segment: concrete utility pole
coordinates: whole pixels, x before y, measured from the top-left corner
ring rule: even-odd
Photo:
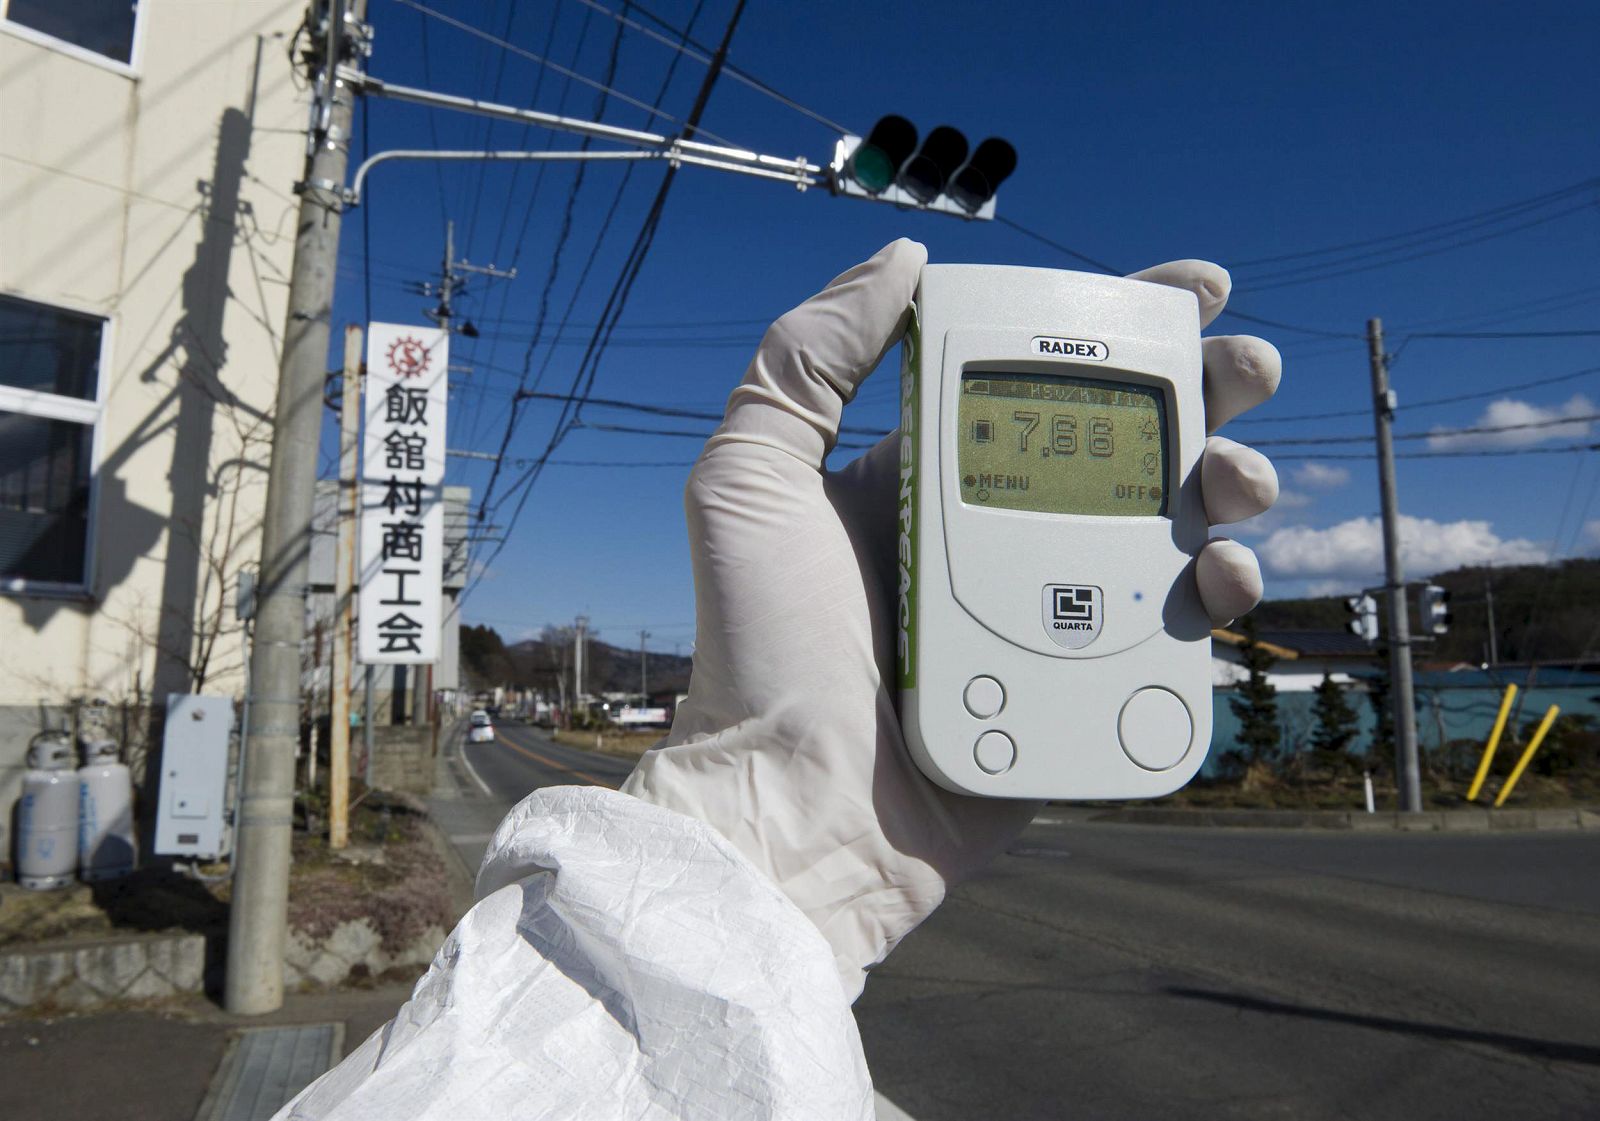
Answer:
[[[1486,604],[1488,640],[1488,659],[1491,668],[1498,664],[1497,640],[1492,583],[1487,568],[1484,573],[1484,585]]]
[[[362,327],[346,326],[343,360],[339,474],[337,505],[337,546],[335,566],[335,621],[333,641],[330,708],[329,847],[336,850],[348,845],[350,718],[352,682],[352,628],[358,496],[358,450],[360,426],[362,362],[364,335]]]
[[[573,707],[576,708],[581,705],[584,692],[584,677],[586,652],[588,617],[580,615],[575,621],[574,690]]]
[[[1396,768],[1401,810],[1414,813],[1422,811],[1415,716],[1412,658],[1403,569],[1400,554],[1399,519],[1392,434],[1392,422],[1396,399],[1388,383],[1387,358],[1384,352],[1381,319],[1368,320],[1368,335],[1379,473],[1386,576],[1385,581],[1394,727],[1396,735]]]
[[[647,672],[647,656],[645,644],[648,637],[650,637],[649,632],[642,629],[640,633],[641,681],[642,705],[648,707]]]
[[[301,197],[274,420],[272,451],[263,521],[258,610],[250,676],[251,726],[245,741],[224,995],[227,1010],[237,1014],[261,1014],[281,1007],[293,806],[294,756],[300,733],[300,686],[309,549],[331,313],[354,94],[335,74],[339,62],[364,54],[366,0],[335,0],[311,7],[308,71],[315,89],[304,182],[296,186]]]

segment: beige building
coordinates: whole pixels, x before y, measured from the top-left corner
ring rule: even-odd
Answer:
[[[137,752],[148,732],[148,707],[173,692],[241,693],[244,640],[231,603],[238,572],[255,566],[296,211],[292,184],[302,168],[307,101],[287,59],[305,0],[0,0],[0,812],[7,833],[28,740],[76,698],[100,698],[115,707],[114,729]]]

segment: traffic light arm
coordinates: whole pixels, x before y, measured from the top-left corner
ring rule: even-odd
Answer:
[[[351,67],[340,68],[339,79],[357,92],[435,108],[449,109],[563,131],[632,146],[630,150],[590,152],[458,151],[398,150],[378,153],[360,164],[350,189],[341,193],[347,205],[358,206],[366,174],[378,163],[393,159],[500,160],[662,160],[675,164],[687,164],[786,182],[803,189],[824,184],[824,168],[803,159],[778,157],[738,148],[610,125],[394,84],[380,80]]]
[[[338,81],[354,92],[434,108],[447,109],[566,132],[628,146],[620,151],[524,151],[520,150],[442,151],[415,149],[388,150],[371,155],[358,167],[349,189],[324,182],[309,186],[336,192],[348,208],[360,205],[367,176],[378,164],[394,160],[575,161],[633,161],[664,160],[673,165],[686,164],[788,183],[801,190],[826,184],[834,195],[875,200],[904,208],[944,213],[970,220],[991,220],[996,214],[992,195],[974,209],[963,208],[947,192],[930,199],[920,199],[897,182],[876,193],[862,190],[849,173],[850,159],[863,140],[847,134],[835,143],[833,162],[825,168],[799,157],[785,158],[734,147],[617,126],[396,84],[375,78],[352,66],[338,69]],[[1008,175],[1014,159],[997,173]]]

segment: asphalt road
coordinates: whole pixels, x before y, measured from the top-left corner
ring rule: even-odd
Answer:
[[[918,1121],[982,1118],[1207,1119],[1600,1119],[1600,835],[1589,833],[1458,835],[1238,831],[1093,824],[1084,813],[1052,807],[980,878],[962,887],[875,972],[855,1010],[877,1088]],[[630,763],[554,745],[531,729],[505,728],[498,743],[467,747],[467,759],[492,796],[462,799],[494,819],[533,786],[588,781],[617,784]],[[493,823],[458,835],[458,851],[481,850]]]

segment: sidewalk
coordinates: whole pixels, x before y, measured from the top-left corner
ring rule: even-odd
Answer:
[[[229,1015],[210,997],[171,999],[147,1008],[0,1021],[0,1120],[23,1121],[70,1118],[74,1121],[264,1121],[304,1086],[357,1047],[392,1016],[411,993],[410,982],[322,992],[290,993],[279,1011],[254,1018]],[[451,780],[453,744],[446,744],[437,758],[441,784],[430,801],[430,812],[457,815],[449,826],[435,817],[436,838],[452,874],[452,897],[459,912],[470,906],[472,877],[459,842],[447,835],[458,827],[481,833],[478,819],[492,812],[483,799],[467,799]]]

